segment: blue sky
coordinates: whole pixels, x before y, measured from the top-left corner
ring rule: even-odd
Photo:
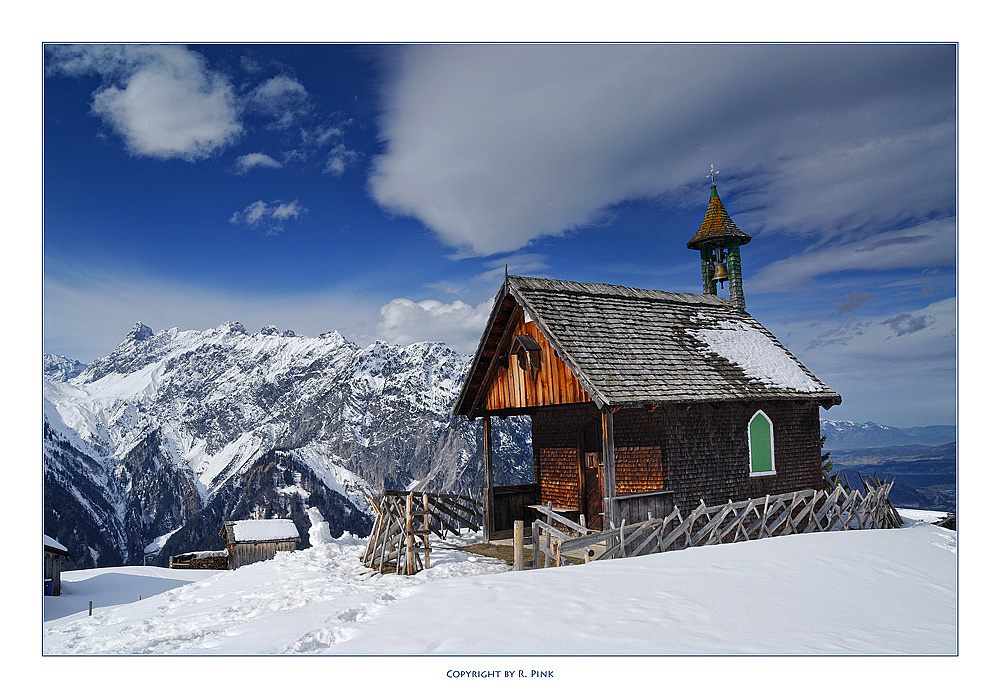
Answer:
[[[311,336],[335,328],[356,342],[441,340],[464,352],[474,350],[506,264],[512,273],[700,293],[699,255],[684,247],[705,215],[709,165],[716,165],[719,194],[734,220],[754,240],[742,249],[747,308],[845,400],[823,416],[906,426],[956,422],[956,48],[951,45],[634,44],[626,45],[48,45],[44,58],[44,247],[43,350],[87,361],[110,352],[137,320],[157,330],[205,328],[238,319],[251,331],[270,324]]]

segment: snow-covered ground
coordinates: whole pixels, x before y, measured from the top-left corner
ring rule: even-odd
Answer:
[[[45,654],[177,654],[186,655],[327,654],[350,655],[819,655],[954,654],[957,650],[957,534],[925,522],[941,515],[903,510],[911,524],[899,530],[806,534],[553,569],[509,573],[505,563],[453,550],[436,550],[431,568],[412,577],[374,574],[358,562],[365,542],[349,536],[232,571],[185,571],[146,567],[108,568],[63,573],[63,596],[46,598],[43,646]],[[88,601],[94,601],[94,616],[87,616]]]

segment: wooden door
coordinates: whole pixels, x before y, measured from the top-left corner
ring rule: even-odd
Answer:
[[[603,475],[599,455],[595,452],[586,452],[584,456],[584,513],[586,517],[586,524],[589,529],[603,531],[604,486]]]

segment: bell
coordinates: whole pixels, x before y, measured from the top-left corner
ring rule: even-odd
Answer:
[[[715,264],[715,274],[711,281],[721,283],[729,279],[726,265],[723,261],[719,263]]]

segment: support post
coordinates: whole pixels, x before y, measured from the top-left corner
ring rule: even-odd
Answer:
[[[513,569],[516,571],[522,571],[524,568],[524,545],[523,520],[514,520],[514,527],[513,550]]]
[[[483,444],[485,475],[485,481],[483,511],[483,542],[491,542],[493,533],[493,474],[492,451],[492,439],[491,418],[488,414],[483,416]]]
[[[429,495],[425,492],[422,497],[423,511],[423,536],[425,552],[425,561],[424,568],[427,569],[430,567],[430,516]]]
[[[536,569],[539,567],[538,563],[541,550],[540,537],[538,531],[538,527],[533,524],[532,525],[532,569]]]
[[[413,530],[413,495],[411,493],[407,495],[405,513],[405,530],[406,536],[405,540],[406,550],[406,575],[416,574],[416,559],[415,542]]]
[[[604,530],[610,530],[619,519],[619,514],[614,497],[616,491],[613,413],[607,407],[602,410],[602,443],[605,493],[604,491]]]

